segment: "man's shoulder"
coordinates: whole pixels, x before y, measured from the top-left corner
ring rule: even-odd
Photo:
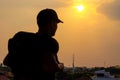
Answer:
[[[52,43],[58,43],[56,39],[52,37],[50,39],[51,44]]]

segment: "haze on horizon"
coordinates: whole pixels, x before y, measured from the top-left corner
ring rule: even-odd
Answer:
[[[1,9],[0,16],[0,63],[2,63],[2,61],[6,55],[8,51],[7,48],[8,39],[12,37],[16,32],[20,31],[37,32],[36,16],[38,12],[42,9],[47,8],[51,8],[56,10],[60,19],[65,23],[57,25],[59,26],[57,31],[55,37],[58,40],[60,47],[58,55],[61,62],[62,61],[65,65],[66,66],[72,66],[72,59],[73,53],[75,56],[75,66],[85,66],[89,67],[100,66],[104,66],[104,63],[106,63],[105,66],[120,65],[120,14],[120,0],[68,0],[49,0],[51,1],[46,0],[42,1],[38,0],[22,0],[18,1],[14,0],[0,0],[0,11]],[[75,6],[83,5],[84,6],[84,10],[80,12],[75,8]]]

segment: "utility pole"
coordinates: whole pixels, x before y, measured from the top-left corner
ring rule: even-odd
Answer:
[[[74,53],[73,55],[73,61],[72,61],[73,73],[73,75],[75,70],[74,61]]]
[[[72,76],[72,80],[75,80],[75,67],[74,63],[75,57],[73,53],[72,58],[72,71],[73,75]]]

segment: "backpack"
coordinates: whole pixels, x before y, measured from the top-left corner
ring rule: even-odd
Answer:
[[[55,43],[57,42],[52,38],[46,37],[46,36],[41,38],[41,36],[37,35],[34,33],[22,32],[18,32],[13,38],[9,39],[8,44],[8,53],[3,62],[5,66],[6,65],[9,66],[12,70],[14,74],[20,74],[18,73],[24,74],[35,73],[46,72],[50,73],[48,72],[55,72],[59,70],[58,66],[56,62],[53,58],[53,55],[49,54],[43,54],[45,50],[44,49],[48,48],[47,43],[48,45],[50,40],[50,45]],[[53,45],[54,48],[57,48],[57,44]],[[52,50],[52,47],[50,47],[50,50]],[[56,54],[56,58],[57,60],[57,56]],[[46,44],[46,45],[44,44],[45,42]],[[55,53],[57,53],[56,50]]]
[[[32,69],[36,69],[35,68],[33,65],[34,59],[33,60],[32,57],[33,57],[33,59],[35,54],[33,54],[37,52],[33,52],[36,50],[34,49],[33,49],[35,45],[35,34],[33,33],[23,32],[19,32],[17,33],[16,33],[14,37],[9,39],[8,44],[8,53],[4,59],[3,64],[6,65],[12,69],[13,73],[21,73],[25,74],[23,73],[28,73],[32,71]]]

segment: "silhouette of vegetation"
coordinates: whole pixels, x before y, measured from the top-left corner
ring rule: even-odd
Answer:
[[[2,63],[0,64],[0,76],[5,77],[7,79],[8,78],[8,80],[13,80],[14,76],[13,74],[11,68],[8,67],[9,67],[4,65]],[[0,79],[0,80],[2,80],[2,79]],[[0,77],[0,78],[2,78]]]
[[[120,66],[118,65],[116,66],[111,66],[106,68],[102,67],[94,67],[90,68],[84,67],[75,67],[74,73],[73,74],[73,69],[70,67],[65,68],[65,70],[63,71],[57,72],[55,78],[56,76],[56,80],[73,80],[83,78],[85,77],[90,79],[94,74],[95,71],[99,70],[103,70],[103,69],[109,72],[111,72],[109,73],[115,76],[115,77],[119,77],[120,79]],[[0,67],[0,74],[2,72],[7,73],[8,78],[11,80],[13,80],[13,76],[14,77],[12,73],[12,70],[8,67],[1,64]],[[6,75],[5,73],[4,75]]]
[[[94,67],[90,68],[84,67],[75,67],[74,74],[73,71],[72,67],[69,67],[65,68],[64,72],[60,72],[56,73],[56,79],[59,80],[73,80],[78,79],[82,78],[80,79],[85,78],[91,80],[91,78],[94,74],[95,71],[100,70],[104,70],[110,72],[110,74],[116,76],[114,77],[119,77],[120,79],[120,67],[118,64],[117,66],[113,66],[105,68],[106,67]]]

